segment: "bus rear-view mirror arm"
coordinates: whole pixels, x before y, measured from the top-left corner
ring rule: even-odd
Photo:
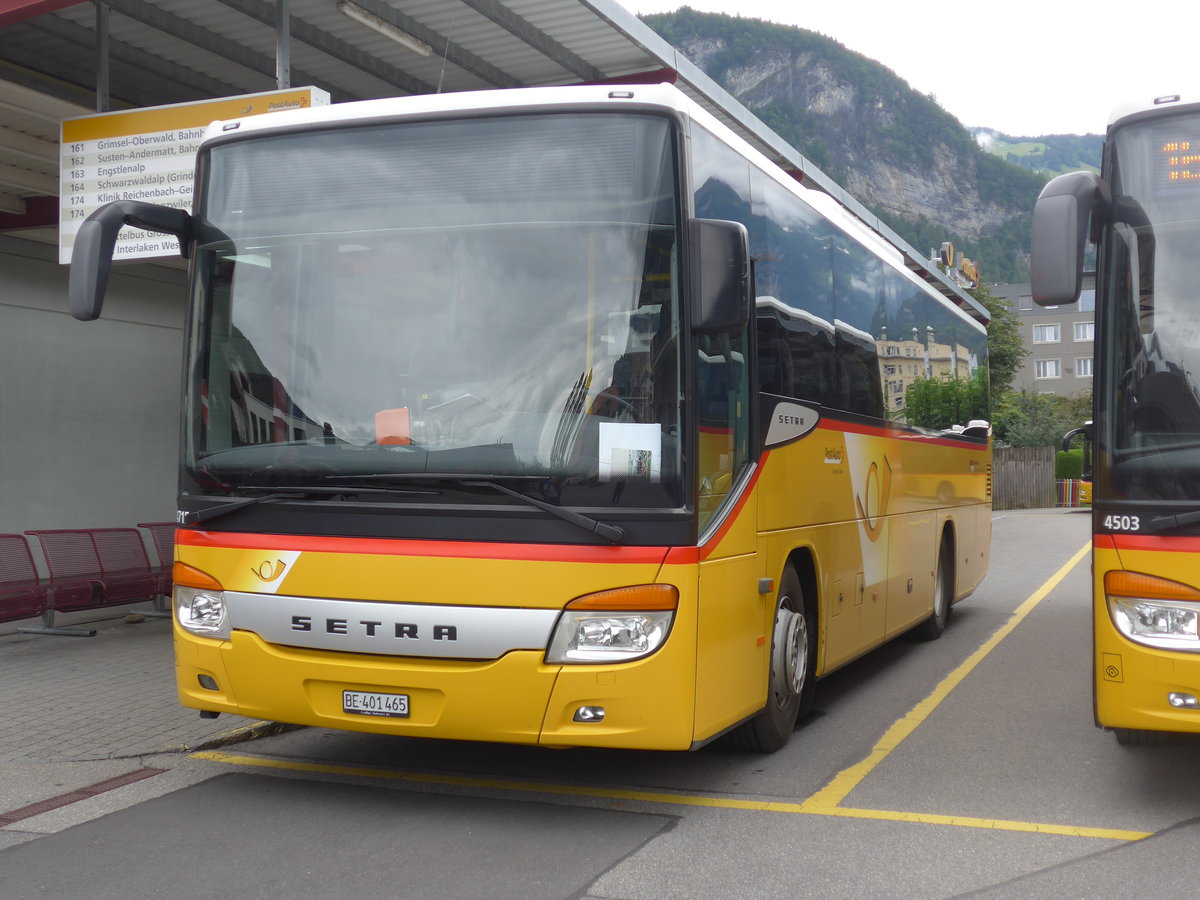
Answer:
[[[186,258],[193,225],[193,217],[186,210],[136,201],[113,201],[97,209],[80,226],[73,244],[68,288],[69,309],[72,316],[83,321],[92,321],[100,315],[118,232],[125,224],[151,231],[173,235],[179,239],[180,254]]]
[[[741,223],[723,220],[694,219],[689,222],[690,276],[692,298],[693,332],[699,334],[718,334],[735,332],[745,327],[749,321],[751,302],[751,271],[747,229]]]
[[[1091,481],[1093,477],[1092,457],[1093,421],[1088,421],[1085,425],[1067,432],[1062,439],[1061,446],[1062,451],[1066,452],[1070,450],[1073,440],[1081,434],[1084,439],[1081,478],[1085,481]]]
[[[1073,303],[1079,298],[1082,283],[1085,242],[1089,235],[1089,217],[1094,229],[1101,218],[1107,214],[1110,193],[1106,183],[1096,174],[1089,172],[1073,172],[1056,177],[1043,188],[1035,204],[1032,225],[1031,276],[1033,300],[1040,305],[1049,306]]]

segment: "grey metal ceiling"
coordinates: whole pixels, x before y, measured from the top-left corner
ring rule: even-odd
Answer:
[[[0,230],[18,230],[35,239],[56,240],[60,119],[97,112],[97,86],[107,69],[108,109],[154,106],[313,84],[329,92],[333,102],[410,94],[607,81],[671,81],[784,168],[842,201],[872,228],[897,243],[898,237],[615,0],[355,0],[358,5],[426,43],[430,52],[422,56],[341,13],[333,0],[15,0],[0,7]],[[915,251],[907,250],[907,263],[961,303],[963,297]],[[286,13],[291,41],[278,42],[280,12]],[[282,86],[277,59],[291,63]]]

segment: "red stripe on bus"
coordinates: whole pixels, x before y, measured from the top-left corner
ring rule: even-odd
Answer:
[[[1112,547],[1117,550],[1200,553],[1200,536],[1159,536],[1124,534],[1112,534],[1106,536],[1098,535],[1096,541],[1097,547],[1102,537],[1107,537],[1111,542]]]
[[[566,562],[658,565],[663,562],[670,547],[625,547],[438,541],[372,538],[213,532],[181,528],[176,533],[177,544],[206,548],[309,552],[473,559],[499,559],[546,562]]]

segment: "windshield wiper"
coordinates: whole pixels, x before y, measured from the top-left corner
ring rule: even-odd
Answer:
[[[290,493],[275,493],[254,497],[224,502],[219,505],[184,513],[180,520],[181,525],[194,525],[214,519],[252,505],[278,499],[297,499],[303,497],[302,493],[294,492]]]
[[[519,500],[614,544],[620,543],[624,537],[624,530],[618,526],[602,522],[592,517],[551,504],[498,483],[499,479],[544,480],[544,476],[491,475],[465,476],[459,473],[415,473],[384,473],[349,476],[328,476],[329,480],[341,478],[353,478],[363,480],[427,481],[456,484],[466,487],[486,487]]]
[[[463,479],[459,483],[470,487],[481,486],[496,490],[506,495],[519,499],[567,522],[583,529],[614,544],[620,543],[624,537],[624,530],[618,526],[605,523],[589,516],[556,506],[523,493],[513,490],[493,481],[473,479],[469,480]]]
[[[323,495],[331,497],[364,494],[437,494],[437,490],[419,490],[398,488],[299,486],[283,491],[274,491],[268,494],[224,502],[219,505],[189,512],[184,514],[181,521],[182,525],[193,525],[212,520],[252,505],[280,499],[303,499],[315,495]],[[239,489],[252,490],[272,489],[272,486],[254,485],[237,485]]]
[[[1147,530],[1154,533],[1200,523],[1200,509],[1190,512],[1174,515],[1164,515],[1158,516],[1148,522]]]

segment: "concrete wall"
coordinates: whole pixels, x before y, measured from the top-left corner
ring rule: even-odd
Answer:
[[[179,268],[140,264],[114,266],[102,319],[86,324],[66,313],[67,267],[57,264],[55,246],[0,234],[0,533],[37,528],[131,526],[140,521],[173,520],[176,502],[186,272]]]

